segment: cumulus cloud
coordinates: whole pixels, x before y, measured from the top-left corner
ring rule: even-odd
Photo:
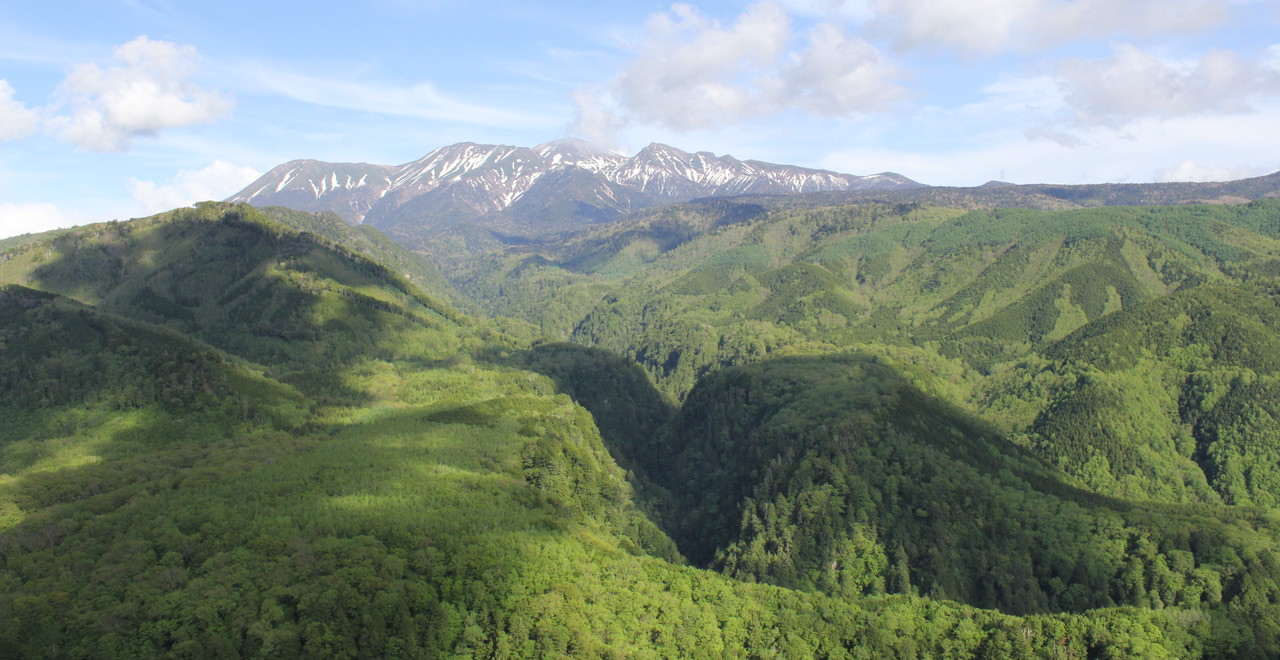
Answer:
[[[766,76],[766,69],[783,54],[790,35],[790,19],[777,5],[760,3],[752,6],[731,25],[725,26],[704,17],[691,5],[674,4],[670,13],[655,14],[648,22],[649,41],[643,45],[640,55],[623,70],[612,86],[621,106],[638,119],[684,129],[704,127],[720,122],[732,122],[760,111],[760,96],[755,83]]]
[[[1119,125],[1135,119],[1147,117],[1166,118],[1191,115],[1241,113],[1251,109],[1250,102],[1260,97],[1280,94],[1280,71],[1270,67],[1264,59],[1248,59],[1230,51],[1215,50],[1194,61],[1171,61],[1158,58],[1129,44],[1120,44],[1109,57],[1093,60],[1069,60],[1059,66],[1059,78],[1067,103],[1074,109],[1075,123],[1082,125]]]
[[[35,233],[83,224],[85,219],[62,211],[56,205],[45,203],[0,203],[0,238],[29,233]]]
[[[134,138],[154,135],[165,129],[209,122],[225,116],[230,110],[231,102],[216,92],[196,86],[189,81],[196,69],[196,52],[194,48],[141,36],[118,47],[113,54],[121,65],[102,69],[95,63],[84,64],[71,71],[58,88],[55,116],[50,122],[51,129],[62,139],[90,151],[120,152],[127,149]]]
[[[251,167],[235,165],[219,160],[200,170],[180,170],[170,183],[164,184],[130,178],[132,196],[143,208],[143,215],[191,205],[199,201],[225,199],[261,176],[260,172]]]
[[[577,118],[569,133],[600,147],[611,149],[618,148],[617,135],[624,126],[625,122],[620,111],[613,103],[612,99],[605,90],[597,88],[581,88],[570,93],[577,110]]]
[[[782,69],[774,87],[773,102],[777,105],[792,104],[822,116],[837,117],[863,112],[888,109],[906,98],[906,91],[891,81],[899,72],[884,60],[875,48],[863,40],[849,37],[833,24],[820,24],[809,33],[809,47],[798,55],[793,55],[791,63]]]
[[[688,4],[674,4],[669,11],[652,15],[646,25],[646,38],[634,58],[600,94],[581,90],[575,97],[581,115],[576,130],[585,133],[635,120],[682,130],[708,128],[795,109],[826,116],[840,117],[886,109],[905,97],[905,91],[894,81],[900,73],[869,43],[848,35],[833,23],[820,23],[804,36],[802,49],[791,48],[798,39],[787,13],[777,4],[762,2],[753,4],[728,24],[708,18]]]
[[[990,54],[1007,51],[1030,51],[1057,46],[1077,39],[1125,35],[1144,37],[1174,33],[1194,33],[1226,20],[1230,13],[1222,0],[972,0],[965,2],[950,0],[872,0],[875,17],[871,23],[905,47],[940,47],[957,48],[979,54]]]
[[[15,91],[6,80],[0,78],[0,142],[25,137],[35,131],[39,123],[38,114],[13,98]]]

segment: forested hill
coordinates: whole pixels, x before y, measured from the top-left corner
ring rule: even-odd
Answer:
[[[0,257],[0,657],[742,657],[851,658],[1272,657],[1280,653],[1280,521],[1273,496],[1280,471],[1275,399],[1279,204],[1051,213],[876,204],[770,209],[748,202],[718,200],[668,208],[560,241],[512,246],[466,264],[427,264],[371,231],[348,228],[328,215],[210,203],[125,223],[102,224],[4,243]],[[519,318],[471,317],[453,302],[466,306]]]
[[[1276,200],[1224,206],[1120,207],[1053,212],[1011,209],[968,211],[913,205],[863,204],[769,211],[760,205],[719,201],[671,207],[616,225],[554,242],[509,247],[451,269],[451,279],[484,307],[534,322],[548,335],[576,338],[634,358],[670,393],[686,392],[707,367],[801,343],[921,345],[936,340],[940,353],[981,369],[1062,337],[1090,320],[1179,289],[1209,282],[1244,282],[1274,276],[1278,257]]]
[[[694,561],[707,563],[734,577],[847,596],[911,591],[1016,613],[1078,611],[1117,605],[1163,608],[1221,604],[1230,618],[1249,610],[1245,603],[1273,603],[1278,598],[1275,515],[1258,509],[1172,505],[1101,496],[1077,485],[1034,452],[1010,442],[980,419],[923,392],[875,357],[842,355],[779,358],[756,365],[726,369],[697,386],[658,448],[670,467],[649,466],[687,513],[674,529],[678,542]]]
[[[509,247],[472,264],[454,281],[484,304],[635,362],[680,411],[664,431],[632,437],[614,453],[627,457],[666,508],[666,527],[690,559],[742,579],[846,595],[908,590],[1014,612],[1059,611],[1119,604],[1163,607],[1180,602],[1179,588],[1195,584],[1190,601],[1223,598],[1220,616],[1235,620],[1244,601],[1275,602],[1274,593],[1227,594],[1240,585],[1274,584],[1280,445],[1275,407],[1280,203],[1268,199],[1239,205],[1099,208],[1052,212],[1010,209],[965,211],[900,203],[778,207],[747,200],[713,200],[648,213],[627,223],[541,244]],[[1223,557],[1243,559],[1228,569]]]

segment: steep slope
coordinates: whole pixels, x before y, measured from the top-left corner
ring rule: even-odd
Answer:
[[[1072,484],[1109,496],[1161,502],[1276,505],[1270,493],[1278,462],[1271,401],[1276,318],[1270,287],[1274,286],[1279,206],[1270,200],[1237,206],[1086,210],[1054,213],[1010,211],[968,213],[876,205],[767,213],[705,231],[635,267],[626,250],[642,237],[600,236],[590,260],[575,261],[576,248],[563,248],[538,267],[544,279],[560,272],[561,300],[590,293],[603,298],[574,328],[572,338],[636,360],[672,400],[684,399],[699,381],[722,368],[798,353],[836,353],[855,348],[911,367],[904,372],[916,386],[982,416],[1018,444],[1054,464]],[[522,297],[532,289],[498,281],[498,291]],[[608,278],[616,267],[628,273],[622,280]]]
[[[740,161],[730,156],[716,156],[708,152],[688,153],[663,144],[652,143],[615,169],[603,173],[612,181],[666,198],[685,199],[696,197],[750,194],[791,193],[878,188],[911,187],[918,185],[902,176],[888,173],[861,177],[853,177],[832,172],[777,165],[756,161]]]
[[[1198,611],[1110,609],[1086,614],[1018,617],[910,596],[850,600],[734,581],[716,573],[680,566],[671,544],[637,509],[623,473],[607,453],[589,413],[555,391],[586,377],[650,403],[629,407],[602,396],[589,403],[650,428],[665,417],[663,404],[631,367],[595,353],[566,368],[562,353],[536,349],[500,365],[520,348],[428,297],[353,249],[288,228],[245,206],[208,204],[132,223],[97,225],[24,243],[0,256],[0,281],[20,280],[76,298],[11,284],[0,289],[0,646],[4,657],[563,657],[568,655],[686,657],[1000,657],[1029,654],[1193,656],[1212,649],[1224,655],[1262,639]],[[622,439],[624,425],[600,425]]]
[[[270,200],[270,205],[281,206],[309,212],[331,211],[358,224],[391,186],[396,168],[362,163],[328,163],[312,160],[295,160],[278,166],[269,171],[252,184],[226,201],[247,202],[255,199]]]
[[[1279,207],[1270,200],[1240,206],[1120,208],[1049,213],[1019,210],[970,212],[878,204],[777,211],[729,223],[684,224],[687,232],[666,246],[655,242],[657,224],[647,236],[603,234],[584,242],[603,248],[587,264],[574,258],[590,248],[514,248],[509,252],[529,261],[532,252],[566,272],[565,283],[580,282],[561,294],[565,298],[613,280],[615,288],[572,330],[574,339],[635,358],[666,391],[679,396],[710,369],[804,343],[841,347],[868,345],[920,348],[979,372],[1020,357],[1114,311],[1205,282],[1249,279],[1263,275],[1280,252],[1274,221]],[[627,252],[648,240],[651,258],[638,264]],[[519,294],[526,289],[501,279],[486,288]],[[609,279],[615,268],[630,279]]]
[[[490,371],[415,370],[393,408],[319,411],[300,392],[252,372],[243,363],[170,331],[106,314],[46,293],[9,286],[0,296],[6,351],[0,365],[3,376],[0,503],[0,645],[6,656],[73,655],[131,657],[209,652],[242,656],[427,655],[500,640],[489,616],[536,618],[530,604],[505,599],[549,588],[535,583],[557,559],[569,554],[589,563],[629,556],[647,547],[670,553],[670,543],[633,509],[622,474],[605,453],[588,415],[565,400],[541,395],[521,378]],[[452,615],[465,606],[485,615],[487,641],[471,619]],[[481,593],[464,585],[509,583],[514,591]],[[536,648],[536,642],[515,634],[517,648]]]
[[[1280,307],[1270,286],[1207,285],[1188,289],[1116,314],[1085,327],[1045,350],[1060,383],[1053,389],[1049,404],[1030,427],[1030,440],[1041,452],[1101,492],[1133,498],[1176,499],[1180,493],[1188,500],[1277,507],[1276,485],[1280,483],[1280,439],[1275,432],[1276,379],[1280,377]]]
[[[1273,521],[1259,511],[1145,506],[1097,497],[1067,485],[1053,468],[952,406],[918,390],[882,361],[864,356],[825,356],[818,358],[785,358],[750,367],[728,369],[698,385],[662,442],[643,456],[650,471],[683,503],[685,515],[677,536],[692,559],[716,564],[732,576],[848,595],[911,590],[1012,611],[1079,610],[1115,604],[1185,606],[1273,598],[1280,588]],[[1244,572],[1252,572],[1256,594],[1232,592]],[[1253,557],[1231,567],[1220,563],[1224,553]],[[1187,591],[1160,589],[1159,585],[1182,584]]]
[[[0,291],[0,384],[0,612],[0,646],[8,656],[75,654],[102,657],[137,657],[204,648],[235,655],[385,655],[409,649],[415,657],[475,643],[447,613],[470,597],[440,592],[447,584],[483,579],[506,566],[529,566],[532,579],[560,552],[608,558],[647,552],[677,560],[672,543],[636,509],[623,475],[605,449],[589,415],[534,374],[457,365],[492,335],[423,295],[383,267],[312,234],[297,233],[244,206],[209,204],[131,223],[96,225],[6,252],[4,276],[73,294],[83,302],[12,284]],[[500,595],[471,605],[507,613]],[[373,582],[357,577],[367,570],[382,576]],[[358,613],[377,611],[376,625]]]
[[[391,240],[382,232],[367,226],[352,226],[336,214],[328,212],[307,213],[295,211],[284,207],[266,207],[261,210],[268,218],[298,231],[317,235],[343,247],[354,250],[364,257],[387,267],[390,271],[402,275],[414,285],[432,297],[446,301],[451,307],[464,308],[468,305],[467,299],[461,295],[438,268],[420,254],[409,251]]]
[[[310,404],[297,390],[263,377],[248,364],[173,331],[103,313],[60,296],[15,285],[0,287],[0,330],[7,356],[0,377],[1,405],[5,408],[2,452],[8,465],[49,471],[53,466],[92,462],[82,451],[103,440],[91,434],[88,439],[76,437],[78,431],[101,425],[138,440],[142,434],[130,433],[130,426],[143,423],[197,436],[241,422],[295,429],[308,416]],[[154,438],[158,443],[178,440],[163,433]]]
[[[393,230],[403,225],[443,224],[457,223],[478,218],[501,210],[525,193],[545,172],[541,158],[534,152],[526,148],[465,143],[435,150],[418,160],[398,167],[392,186],[385,199],[366,217],[369,224]]]
[[[95,226],[11,251],[0,272],[0,277],[32,287],[63,294],[103,310],[162,325],[190,335],[229,352],[278,369],[277,373],[312,388],[329,388],[335,395],[343,389],[329,377],[314,376],[330,366],[349,365],[368,356],[395,357],[410,347],[424,358],[442,359],[457,353],[472,330],[456,312],[381,265],[316,235],[292,231],[249,206],[208,203],[195,210],[179,210],[144,220]]]
[[[601,303],[575,328],[574,339],[636,360],[682,409],[667,432],[627,435],[618,452],[669,501],[663,518],[689,558],[737,577],[854,598],[886,591],[915,591],[1013,611],[1072,611],[1118,604],[1197,609],[1227,628],[1275,618],[1277,522],[1270,494],[1276,467],[1273,342],[1279,206],[1272,201],[1216,207],[1122,208],[1049,213],[1008,210],[972,212],[882,204],[772,211],[724,200],[651,212],[637,222],[601,228],[557,242],[515,246],[474,269],[479,277],[463,287],[549,326],[548,306],[604,294]],[[1273,640],[1244,648],[1219,639],[1210,654],[1267,654]],[[1243,638],[1272,640],[1275,630],[1265,623],[1233,628]],[[589,408],[591,375],[572,388]],[[849,346],[877,357],[846,357]]]

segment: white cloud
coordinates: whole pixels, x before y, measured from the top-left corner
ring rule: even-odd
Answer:
[[[966,108],[978,108],[984,114],[994,111],[1003,112],[1032,110],[1039,111],[1050,111],[1060,109],[1063,103],[1056,78],[1049,75],[1027,76],[1003,76],[995,81],[982,86],[980,90],[985,96],[984,100]]]
[[[728,24],[707,17],[688,4],[674,4],[669,11],[652,15],[646,25],[646,36],[632,61],[604,88],[604,94],[580,91],[575,97],[581,113],[578,129],[587,133],[601,126],[613,128],[632,121],[685,130],[722,126],[797,109],[823,116],[842,117],[886,109],[906,97],[905,91],[893,81],[899,74],[870,43],[848,35],[833,23],[820,23],[804,36],[802,49],[791,50],[795,36],[789,15],[777,4],[761,2],[752,5]],[[619,115],[611,118],[602,115],[609,112]]]
[[[439,91],[435,86],[427,82],[405,85],[363,80],[345,80],[332,75],[314,76],[260,62],[240,64],[235,71],[238,82],[252,89],[280,95],[304,103],[377,114],[460,123],[470,125],[510,127],[537,125],[554,125],[558,119],[528,111],[480,105],[459,100]]]
[[[189,81],[195,71],[196,53],[194,48],[141,36],[116,48],[114,56],[122,65],[103,69],[92,63],[82,65],[71,71],[58,88],[58,101],[50,126],[59,137],[86,150],[116,152],[127,150],[135,137],[156,135],[161,130],[213,121],[226,115],[232,103],[216,92],[196,86]]]
[[[975,53],[988,54],[1009,51],[1031,51],[1053,47],[1079,39],[1126,35],[1144,37],[1176,33],[1194,33],[1222,22],[1230,16],[1221,0],[970,0],[966,2],[951,0],[873,0],[875,15],[873,25],[905,47],[952,47]]]
[[[798,55],[792,55],[793,62],[783,69],[779,78],[780,88],[775,91],[774,103],[780,105],[788,102],[822,116],[839,117],[862,112],[888,109],[907,97],[906,91],[890,81],[899,75],[895,67],[886,62],[875,48],[863,40],[849,37],[834,25],[827,23],[816,26],[809,34],[809,47]]]
[[[753,82],[767,77],[766,71],[783,53],[790,36],[790,19],[780,8],[773,4],[759,3],[750,7],[728,27],[706,18],[690,5],[674,4],[669,13],[654,14],[647,23],[649,39],[642,47],[639,57],[628,65],[615,80],[612,87],[623,107],[638,120],[687,129],[739,120],[762,111],[760,94]]]
[[[105,198],[68,198],[56,205],[51,203],[0,203],[0,238],[86,224],[114,217],[119,218],[139,217],[190,205],[199,201],[225,199],[260,176],[260,172],[250,167],[239,166],[223,161],[216,161],[199,170],[180,170],[167,182],[156,182],[129,178],[129,186],[132,200],[117,197]]]
[[[1157,170],[1154,180],[1162,182],[1185,182],[1228,181],[1264,175],[1268,173],[1267,168],[1250,166],[1236,166],[1204,165],[1193,159],[1187,159],[1175,166]]]
[[[142,206],[144,215],[191,205],[199,201],[220,200],[230,196],[261,176],[261,172],[246,166],[237,166],[224,161],[217,161],[199,170],[180,170],[169,184],[163,184],[130,178],[132,196]]]
[[[828,20],[839,20],[851,22],[864,22],[875,16],[870,0],[778,0],[778,3],[790,12],[796,15]]]
[[[571,97],[577,109],[577,119],[569,130],[569,134],[584,139],[593,144],[604,148],[613,149],[617,147],[618,136],[625,123],[620,112],[612,102],[612,98],[601,89],[582,88],[571,93]]]
[[[1076,143],[1067,146],[1051,140],[1027,140],[1021,127],[976,131],[966,143],[938,152],[921,146],[914,149],[866,148],[834,150],[816,164],[821,167],[860,174],[892,170],[927,184],[970,186],[994,179],[1023,183],[1061,183],[1065,184],[1173,180],[1231,180],[1280,170],[1280,133],[1273,130],[1280,118],[1280,106],[1264,108],[1253,114],[1237,116],[1190,116],[1164,120],[1152,118],[1136,121],[1121,131],[1101,126],[1082,128],[1072,135]],[[1200,164],[1234,163],[1230,166]]]
[[[29,233],[35,233],[82,224],[89,221],[85,218],[64,212],[54,205],[46,203],[0,203],[0,238]]]
[[[1119,125],[1143,117],[1173,117],[1203,114],[1229,114],[1250,111],[1253,99],[1280,94],[1280,72],[1268,67],[1263,59],[1250,60],[1230,51],[1214,50],[1195,61],[1172,61],[1160,59],[1129,44],[1119,44],[1110,57],[1094,60],[1070,60],[1059,65],[1060,80],[1067,102],[1074,108],[1075,122],[1081,125]]]
[[[0,78],[0,142],[25,137],[33,132],[39,124],[39,118],[37,114],[13,98],[15,91],[6,80]]]

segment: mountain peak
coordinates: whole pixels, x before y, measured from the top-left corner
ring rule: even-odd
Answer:
[[[687,157],[691,155],[687,152],[663,143],[651,142],[637,153],[635,158],[660,156],[668,156]]]
[[[533,223],[567,229],[586,218],[593,222],[615,217],[644,207],[702,197],[750,194],[782,194],[919,185],[903,177],[857,176],[821,170],[738,159],[705,151],[691,153],[654,141],[631,157],[612,153],[581,139],[569,137],[542,143],[532,148],[464,142],[437,148],[417,160],[397,166],[293,161],[272,170],[231,199],[261,206],[280,205],[306,211],[330,210],[355,223],[367,222],[380,228],[424,227],[493,220],[504,232],[519,231]],[[523,218],[533,204],[515,205],[531,191],[539,209],[535,218]]]
[[[552,153],[581,156],[588,155],[592,156],[605,155],[613,155],[609,151],[581,138],[573,137],[565,137],[536,145],[533,150],[544,157]]]

